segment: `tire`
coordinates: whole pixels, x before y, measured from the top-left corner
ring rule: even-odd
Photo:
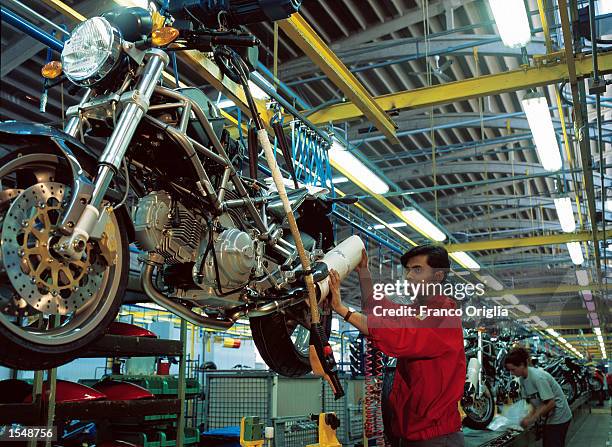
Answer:
[[[309,312],[305,303],[300,303],[285,310],[261,317],[254,317],[250,319],[250,326],[254,342],[261,356],[270,369],[285,377],[300,377],[310,372],[311,368],[306,346],[306,350],[298,348],[291,337],[299,327],[300,335],[304,335],[309,328]],[[321,313],[321,323],[328,338],[330,334],[332,317],[331,313],[327,314]]]
[[[463,409],[467,416],[463,420],[464,425],[472,429],[483,430],[491,423],[495,413],[495,399],[491,390],[487,383],[483,383],[483,392],[480,399],[475,399],[475,402],[469,407],[464,407]],[[471,406],[477,405],[482,405],[481,411],[477,411],[477,410]]]
[[[102,270],[102,279],[99,284],[97,302],[92,302],[90,310],[83,306],[86,310],[77,318],[83,318],[82,322],[76,321],[74,328],[80,331],[67,329],[63,340],[58,332],[52,343],[50,335],[37,335],[15,327],[4,314],[0,314],[0,345],[2,349],[0,364],[14,369],[29,370],[49,369],[66,363],[76,358],[91,344],[102,336],[119,311],[126,288],[129,268],[128,241],[123,213],[111,213],[111,218],[117,230],[116,239],[117,245],[117,259],[115,265]],[[52,182],[67,185],[72,185],[71,172],[66,161],[52,149],[37,147],[17,150],[0,159],[0,167],[22,156],[27,155],[38,161],[24,165],[17,172],[15,188],[24,189],[39,182],[38,170],[34,178],[34,164],[39,169],[47,169]],[[2,211],[0,222],[4,220],[7,211]],[[5,291],[12,289],[12,285],[3,286]]]

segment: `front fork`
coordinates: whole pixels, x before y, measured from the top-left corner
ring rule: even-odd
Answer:
[[[483,391],[482,381],[483,381],[482,375],[483,369],[483,347],[482,332],[479,328],[478,333],[478,346],[477,357],[479,365],[477,382],[476,391],[476,395],[479,399]]]
[[[55,246],[55,250],[64,257],[76,260],[80,259],[87,242],[103,217],[102,201],[115,173],[119,170],[128,147],[141,120],[148,110],[150,100],[158,80],[169,61],[168,54],[158,49],[149,49],[144,57],[147,61],[140,79],[135,89],[125,93],[121,96],[120,101],[125,105],[117,121],[116,125],[98,162],[98,172],[94,181],[93,192],[70,235],[63,236]],[[73,136],[77,135],[81,119],[77,116],[70,119],[66,125],[65,131]]]

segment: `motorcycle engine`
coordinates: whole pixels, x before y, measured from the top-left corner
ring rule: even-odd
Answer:
[[[225,292],[246,285],[256,264],[256,254],[255,243],[249,234],[236,228],[230,228],[222,231],[211,244],[215,247],[209,247],[198,259],[194,267],[194,273],[201,272],[201,279],[200,286],[208,287],[218,292],[218,286]]]
[[[133,220],[136,238],[136,245],[142,250],[149,252],[155,252],[163,256],[166,264],[171,265],[196,261],[198,247],[205,232],[205,223],[202,218],[195,215],[179,202],[173,201],[170,195],[164,191],[154,191],[140,199],[133,213]]]

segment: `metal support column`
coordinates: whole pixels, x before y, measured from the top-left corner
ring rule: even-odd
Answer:
[[[182,351],[179,364],[178,398],[180,401],[180,410],[178,415],[177,428],[176,447],[183,447],[185,427],[185,400],[186,378],[186,363],[187,345],[186,341],[187,337],[187,321],[181,318],[180,333],[180,339],[182,346]]]

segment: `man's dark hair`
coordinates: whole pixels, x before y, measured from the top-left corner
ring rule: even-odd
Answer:
[[[514,348],[509,351],[504,360],[504,365],[508,364],[512,364],[516,366],[524,365],[527,366],[531,365],[530,357],[530,353],[525,347],[520,346]]]
[[[430,244],[414,246],[408,251],[402,255],[400,259],[403,266],[407,268],[408,261],[416,256],[427,255],[427,263],[431,268],[448,270],[450,267],[450,262],[448,253],[444,247]]]

